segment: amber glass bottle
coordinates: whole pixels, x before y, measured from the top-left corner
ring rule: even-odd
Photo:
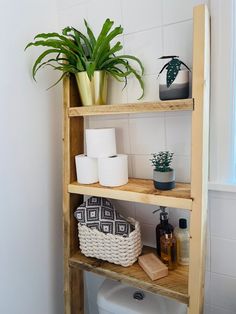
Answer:
[[[153,213],[156,213],[157,211],[161,211],[160,214],[160,222],[156,227],[156,246],[157,254],[160,258],[161,256],[161,250],[160,239],[162,235],[164,235],[169,229],[172,233],[174,228],[173,227],[168,221],[168,213],[165,211],[167,207],[161,206],[160,209],[154,211]]]
[[[161,242],[161,259],[165,265],[166,264],[168,267],[168,269],[173,270],[177,267],[177,242],[175,237],[171,231],[169,230],[163,235],[162,235],[160,240]]]

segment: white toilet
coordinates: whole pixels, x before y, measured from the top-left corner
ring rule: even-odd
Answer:
[[[99,314],[187,314],[187,307],[186,305],[170,299],[135,288],[128,286],[124,285],[119,282],[111,280],[105,280],[101,286],[98,292],[97,298],[97,302]]]

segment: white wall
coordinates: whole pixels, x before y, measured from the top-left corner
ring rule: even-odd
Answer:
[[[59,314],[63,312],[62,258],[61,187],[61,112],[57,89],[53,89],[47,92],[46,88],[55,80],[55,76],[46,73],[39,75],[39,84],[34,83],[31,77],[31,67],[34,59],[39,50],[24,52],[25,44],[32,40],[34,35],[39,32],[55,30],[57,25],[57,17],[54,0],[31,1],[27,0],[18,1],[10,0],[0,2],[1,71],[0,116],[0,139],[1,143],[0,164],[0,211],[1,215],[0,224],[0,314]]]

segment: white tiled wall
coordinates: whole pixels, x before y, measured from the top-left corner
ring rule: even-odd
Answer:
[[[162,0],[153,0],[141,1],[131,0],[127,1],[125,0],[121,0],[122,14],[124,29],[125,34],[135,33],[140,31],[154,28],[158,27],[162,25]]]
[[[158,86],[157,75],[163,63],[157,58],[164,54],[178,54],[191,68],[192,64],[192,6],[203,1],[193,0],[148,0],[144,1],[128,0],[71,0],[66,2],[59,0],[60,26],[73,25],[83,30],[83,17],[87,20],[97,35],[105,18],[109,17],[115,20],[115,24],[121,24],[124,28],[124,34],[118,39],[124,43],[124,53],[135,55],[141,59],[145,67],[145,97],[140,101],[158,100]],[[190,178],[190,150],[191,128],[191,115],[187,112],[182,113],[144,114],[89,118],[86,122],[87,127],[108,127],[112,126],[116,128],[118,152],[129,154],[129,176],[144,178],[152,178],[152,169],[150,165],[150,154],[165,149],[174,151],[175,155],[174,166],[176,170],[176,177],[178,181],[189,182]],[[236,314],[236,300],[235,296],[236,286],[236,234],[235,221],[236,195],[228,193],[209,192],[209,214],[207,240],[207,246],[205,314]],[[155,226],[158,222],[158,216],[154,219],[152,212],[155,207],[126,202],[114,201],[115,205],[124,215],[136,217],[141,223],[144,243],[155,246]],[[108,98],[110,103],[123,103],[137,101],[141,91],[135,79],[129,78],[127,87],[122,91],[123,85],[111,79]],[[90,314],[97,314],[95,301],[97,289],[102,281],[100,277],[90,274],[86,274],[87,294],[89,302]],[[189,213],[176,209],[170,209],[170,219],[174,225],[180,216],[187,217]]]
[[[87,120],[87,127],[91,128],[108,127],[112,126],[116,128],[117,148],[119,153],[125,153],[129,155],[130,167],[130,176],[141,178],[152,178],[152,174],[153,170],[150,162],[151,154],[166,149],[174,151],[175,155],[173,165],[176,171],[176,179],[180,182],[190,182],[190,151],[191,129],[191,115],[186,112],[184,113],[167,113],[143,114],[127,115],[107,117],[92,117]]]
[[[224,314],[231,314],[236,313],[236,300],[235,296],[236,286],[236,238],[235,225],[236,215],[235,211],[236,207],[236,193],[216,192],[209,192],[209,218],[208,257],[209,263],[207,266],[210,276],[208,280],[208,293],[206,299],[207,308],[211,309],[205,313],[208,314],[219,313]]]

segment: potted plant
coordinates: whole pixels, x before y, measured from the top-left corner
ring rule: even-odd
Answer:
[[[151,159],[150,160],[154,168],[153,175],[154,185],[156,189],[165,190],[169,190],[174,188],[175,186],[175,174],[174,170],[170,166],[173,159],[173,157],[174,153],[167,151],[160,151],[162,152],[152,154],[153,158]]]
[[[182,99],[189,97],[189,75],[190,69],[184,62],[180,60],[178,56],[163,56],[158,59],[172,59],[167,63],[165,64],[159,73],[158,78],[159,76],[159,96],[161,100]],[[187,68],[185,69],[181,69],[181,65]]]
[[[142,90],[142,93],[139,99],[143,97],[144,91],[144,86],[142,76],[144,71],[143,66],[140,60],[134,56],[121,54],[122,55],[115,55],[123,48],[119,40],[114,44],[114,39],[123,33],[123,28],[120,26],[113,28],[114,21],[107,19],[104,23],[97,39],[93,33],[86,20],[84,20],[87,34],[84,34],[73,27],[67,27],[63,29],[61,34],[55,32],[51,33],[42,33],[35,36],[34,41],[29,43],[25,49],[27,49],[32,46],[42,46],[46,49],[39,55],[34,64],[32,70],[32,75],[34,79],[38,70],[44,66],[50,66],[54,69],[63,72],[58,81],[50,87],[55,85],[66,75],[71,74],[75,75],[77,82],[83,106],[94,105],[99,105],[106,104],[107,86],[107,75],[109,74],[119,81],[124,81],[126,87],[128,75],[133,74],[138,81]],[[140,72],[130,64],[130,60],[134,61],[140,67]]]

